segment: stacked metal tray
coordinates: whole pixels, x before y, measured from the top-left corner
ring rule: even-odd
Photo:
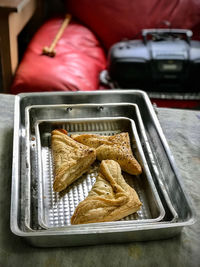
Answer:
[[[124,174],[125,178],[129,184],[135,188],[143,205],[139,211],[122,219],[124,220],[139,224],[137,223],[157,222],[162,220],[165,216],[165,212],[153,181],[144,156],[134,122],[128,119],[119,117],[115,118],[81,119],[62,121],[38,121],[36,128],[37,151],[39,162],[39,182],[40,188],[38,212],[39,220],[39,224],[45,228],[56,227],[62,227],[70,225],[70,219],[74,212],[75,208],[79,203],[81,201],[85,199],[92,187],[96,179],[99,162],[96,162],[96,166],[91,169],[89,173],[71,185],[72,186],[60,194],[53,192],[53,182],[54,178],[53,171],[53,166],[50,143],[51,131],[55,129],[66,129],[69,134],[74,134],[91,133],[103,135],[111,135],[123,132],[128,132],[132,142],[132,148],[140,163],[143,168],[143,174],[139,177],[134,177],[130,175]]]
[[[11,203],[11,230],[17,235],[22,236],[33,245],[40,246],[57,246],[82,245],[113,242],[125,242],[139,240],[161,239],[173,236],[181,232],[182,227],[194,223],[194,217],[191,206],[180,182],[173,159],[151,104],[146,94],[141,91],[100,91],[98,92],[72,93],[28,94],[19,95],[16,100],[15,113],[13,160],[12,192]],[[82,225],[71,225],[70,220],[75,208],[87,195],[95,181],[99,163],[97,162],[93,165],[91,171],[83,176],[75,182],[66,190],[60,194],[53,191],[52,187],[53,181],[53,165],[51,153],[51,131],[58,128],[66,129],[68,134],[95,133],[103,135],[111,135],[122,132],[128,132],[130,137],[133,152],[143,169],[142,176],[132,176],[125,174],[125,178],[129,185],[135,188],[143,205],[140,211],[115,222],[97,223]]]

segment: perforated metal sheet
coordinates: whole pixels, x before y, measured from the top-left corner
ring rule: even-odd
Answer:
[[[63,123],[47,122],[44,127],[37,127],[38,137],[40,145],[38,147],[38,154],[41,159],[41,182],[40,180],[41,189],[39,209],[39,223],[43,228],[62,227],[70,225],[70,219],[79,203],[86,198],[94,183],[95,183],[98,172],[99,163],[95,162],[89,173],[85,174],[65,190],[59,193],[53,191],[53,182],[54,178],[53,171],[53,164],[51,150],[51,131],[56,128],[66,129],[69,134],[74,133],[78,134],[85,133],[94,133],[104,135],[111,135],[125,131],[130,131],[130,121],[125,119],[119,120],[106,120],[91,121],[87,123],[73,122]],[[143,170],[143,176],[132,176],[124,173],[124,177],[129,185],[133,187],[137,192],[142,203],[142,208],[136,213],[123,218],[122,220],[132,220],[133,223],[140,222],[152,222],[161,220],[164,216],[164,212],[156,201],[155,196],[150,184],[147,181],[145,174],[145,170]],[[131,136],[132,149],[135,155],[138,155],[138,143],[134,137],[137,134],[134,129],[134,134],[129,132],[130,138]],[[141,157],[137,160],[141,161]],[[41,125],[42,123],[37,124]]]

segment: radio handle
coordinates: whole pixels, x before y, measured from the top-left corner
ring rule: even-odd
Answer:
[[[187,42],[190,44],[190,40],[193,34],[194,33],[190,30],[184,29],[145,29],[143,30],[142,31],[142,35],[144,43],[146,44],[148,39],[147,38],[148,35],[159,34],[178,34],[185,35],[186,37]]]

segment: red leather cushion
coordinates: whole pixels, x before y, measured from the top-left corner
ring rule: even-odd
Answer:
[[[173,28],[183,28],[194,29],[196,34],[195,38],[200,35],[200,0],[123,0],[71,0],[67,0],[66,2],[68,10],[83,23],[85,24],[97,34],[107,49],[113,44],[125,38],[132,39],[138,38],[142,29],[147,28],[162,28],[166,26],[162,22],[166,20],[170,22]]]
[[[61,38],[56,45],[56,56],[53,58],[46,56],[41,53],[44,46],[49,46],[54,38],[63,20],[62,18],[53,18],[44,24],[35,35],[28,47],[17,71],[13,84],[10,91],[15,94],[23,92],[54,91],[62,91],[69,90],[73,91],[80,90],[93,90],[97,89],[99,85],[98,78],[99,72],[106,67],[106,60],[104,52],[94,34],[87,28],[75,22],[71,22],[64,32]]]

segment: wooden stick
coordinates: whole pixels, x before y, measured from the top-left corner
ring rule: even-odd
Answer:
[[[57,54],[56,53],[55,49],[54,49],[58,41],[62,35],[65,29],[68,25],[70,21],[72,16],[69,14],[67,14],[64,20],[55,37],[53,41],[50,46],[50,47],[45,46],[43,49],[43,54],[48,56],[53,57]]]

